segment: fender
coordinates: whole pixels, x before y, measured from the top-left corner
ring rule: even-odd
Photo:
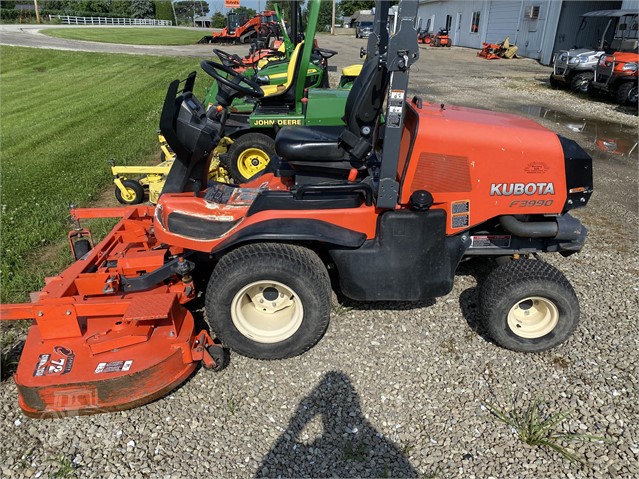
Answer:
[[[360,247],[366,239],[366,234],[337,226],[323,221],[306,219],[273,219],[254,224],[242,229],[222,242],[212,253],[220,252],[240,243],[252,241],[317,241],[343,247],[356,248]]]

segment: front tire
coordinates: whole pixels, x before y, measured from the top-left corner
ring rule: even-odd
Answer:
[[[486,330],[496,343],[505,348],[522,352],[540,352],[557,346],[566,340],[576,329],[579,319],[579,303],[573,288],[561,272],[547,263],[536,260],[516,260],[497,267],[486,279],[480,290],[480,305]]]
[[[549,78],[549,83],[552,89],[560,89],[561,87],[561,83],[557,80],[554,77],[552,73]]]
[[[233,179],[240,183],[244,183],[264,170],[270,162],[272,158],[276,155],[274,141],[271,137],[261,133],[252,132],[240,136],[229,148],[227,153],[225,162]]]
[[[594,72],[586,72],[575,75],[572,79],[570,85],[571,91],[577,93],[588,93],[589,87],[590,82],[594,79]]]
[[[118,201],[122,204],[128,205],[132,205],[141,204],[144,200],[144,195],[145,193],[144,188],[138,181],[134,180],[130,180],[126,179],[121,181],[126,190],[126,193],[123,193],[116,185],[115,192],[115,196]]]
[[[630,82],[625,82],[620,85],[616,92],[615,96],[615,100],[617,104],[623,105],[627,103],[633,105],[637,105],[637,85]]]
[[[212,328],[225,345],[242,355],[260,359],[281,359],[296,356],[308,350],[318,342],[326,331],[330,316],[331,294],[329,276],[320,258],[311,250],[295,245],[264,243],[243,246],[225,255],[216,266],[210,278],[206,296],[206,313]]]

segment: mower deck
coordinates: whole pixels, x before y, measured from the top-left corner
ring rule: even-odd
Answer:
[[[1,314],[4,320],[35,319],[30,328],[15,377],[19,393],[19,403],[25,414],[34,417],[53,417],[90,414],[131,408],[153,401],[183,382],[203,359],[207,367],[217,366],[207,348],[216,347],[206,331],[195,334],[193,316],[181,304],[191,299],[194,293],[189,273],[191,265],[180,253],[158,243],[152,234],[152,208],[143,207],[97,210],[77,210],[73,212],[75,218],[124,217],[103,241],[57,277],[49,278],[42,292],[32,295],[32,304],[2,304]]]

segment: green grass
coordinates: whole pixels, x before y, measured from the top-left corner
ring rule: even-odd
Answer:
[[[1,205],[0,244],[1,259],[0,284],[2,302],[27,301],[29,292],[41,289],[45,276],[59,272],[64,263],[70,262],[68,248],[63,247],[68,229],[68,205],[93,206],[106,187],[110,198],[112,179],[107,160],[115,157],[120,164],[145,164],[159,157],[157,134],[160,113],[168,83],[175,78],[185,78],[188,73],[199,68],[195,59],[69,52],[0,46],[0,103],[1,107],[0,128]],[[198,92],[211,82],[202,72],[198,78]]]
[[[98,28],[55,28],[42,30],[43,34],[55,37],[75,40],[92,41],[96,42],[139,45],[187,45],[196,44],[204,35],[210,35],[210,31],[206,29],[198,31],[167,27],[150,27],[118,28],[100,27]]]
[[[605,442],[606,438],[587,434],[569,433],[557,430],[562,423],[571,417],[573,410],[563,410],[553,413],[549,412],[545,401],[536,396],[525,408],[518,408],[515,403],[517,398],[513,397],[512,403],[509,408],[501,408],[489,403],[484,403],[485,407],[499,420],[511,427],[518,435],[523,442],[531,446],[553,450],[570,461],[579,463],[583,465],[588,465],[584,459],[568,449],[564,444],[570,442]]]

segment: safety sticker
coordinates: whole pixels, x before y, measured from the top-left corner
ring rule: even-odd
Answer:
[[[388,103],[388,112],[386,122],[386,126],[392,128],[397,128],[401,127],[404,103],[405,92],[402,90],[393,90],[389,92]]]
[[[33,375],[35,377],[39,377],[53,375],[60,375],[69,373],[72,369],[75,356],[73,351],[63,346],[54,346],[52,353],[40,354]]]
[[[96,368],[94,372],[95,374],[106,373],[121,372],[121,371],[125,372],[130,370],[133,362],[133,360],[125,360],[127,361],[120,360],[122,361],[103,362],[99,363]]]
[[[470,248],[506,248],[510,247],[511,237],[510,235],[479,235],[475,236],[471,236],[471,244]]]
[[[467,199],[462,201],[456,201],[451,204],[451,228],[461,228],[468,227],[470,223],[470,203]]]
[[[229,200],[231,196],[235,191],[236,187],[229,186],[221,183],[217,183],[207,189],[204,195],[204,200],[212,202],[226,204]]]

